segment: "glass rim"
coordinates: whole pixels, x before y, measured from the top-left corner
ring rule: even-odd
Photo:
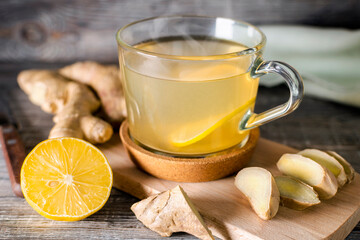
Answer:
[[[116,38],[118,45],[127,49],[149,56],[169,59],[180,60],[214,60],[234,58],[240,57],[257,53],[265,46],[266,41],[266,37],[264,33],[257,27],[247,22],[230,18],[196,15],[167,15],[165,16],[160,16],[147,18],[132,22],[124,26],[118,30],[116,34]],[[156,19],[166,18],[170,19],[171,18],[198,18],[221,19],[228,20],[248,26],[254,29],[260,34],[261,38],[260,42],[253,47],[249,47],[243,50],[239,51],[222,54],[213,55],[197,56],[191,56],[173,55],[153,52],[139,49],[127,43],[120,38],[120,33],[124,30],[136,24]]]

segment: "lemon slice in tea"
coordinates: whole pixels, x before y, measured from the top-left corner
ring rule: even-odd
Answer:
[[[109,197],[113,180],[112,170],[106,158],[101,151],[94,146],[87,142],[76,138],[59,138],[46,140],[40,143],[29,153],[24,162],[21,171],[21,188],[26,200],[37,212],[43,216],[53,220],[74,221],[83,219],[101,209]]]
[[[193,135],[189,136],[181,133],[176,134],[177,137],[174,137],[171,142],[173,146],[180,147],[185,147],[195,143],[203,139],[209,135],[214,131],[220,127],[239,113],[247,109],[252,106],[255,102],[255,98],[248,100],[244,105],[243,105],[237,108],[230,113],[213,124],[205,128],[201,131],[197,133],[194,131]]]

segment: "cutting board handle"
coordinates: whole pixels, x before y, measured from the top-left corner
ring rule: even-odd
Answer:
[[[10,179],[12,188],[15,195],[19,197],[24,197],[21,189],[20,180],[20,173],[23,162],[26,156],[24,146],[18,133],[15,127],[11,125],[0,126],[0,143],[2,148]]]

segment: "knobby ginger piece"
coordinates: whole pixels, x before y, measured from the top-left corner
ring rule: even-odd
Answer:
[[[184,191],[180,186],[178,186],[170,190],[149,197],[132,205],[131,209],[139,220],[147,227],[165,237],[171,236],[173,232],[186,232],[195,236],[201,239],[214,239],[212,234],[205,224],[201,216]]]
[[[267,170],[263,168],[257,167],[248,167],[243,169],[239,172],[235,178],[235,185],[246,197],[249,201],[253,209],[259,217],[264,220],[268,220],[274,217],[278,211],[280,200],[280,194],[274,179],[271,173]]]
[[[123,120],[126,116],[126,108],[124,95],[122,85],[120,80],[119,71],[118,67],[114,65],[107,66],[94,62],[88,61],[83,62],[78,62],[71,65],[65,67],[59,70],[60,74],[72,80],[91,86],[95,90],[99,97],[103,108],[105,113],[111,122],[119,122]]]
[[[299,210],[303,210],[311,206],[315,205],[320,204],[320,199],[319,201],[318,195],[311,186],[305,183],[298,179],[288,176],[276,176],[275,180],[280,193],[280,201],[281,205],[292,209]]]
[[[341,187],[347,182],[347,177],[345,171],[343,167],[336,159],[325,152],[322,151],[317,149],[306,149],[299,152],[297,153],[299,154],[305,157],[306,157],[310,158],[329,170],[329,171],[333,173],[336,178],[337,178],[338,186]]]
[[[113,133],[111,125],[101,119],[91,115],[100,105],[99,101],[88,87],[82,84],[66,80],[66,79],[53,71],[45,70],[27,70],[21,72],[18,76],[18,82],[20,87],[28,96],[31,102],[41,107],[43,111],[50,113],[55,114],[53,119],[55,123],[54,127],[50,130],[49,138],[68,137],[84,138],[90,142],[95,143],[103,143],[110,139]]]
[[[338,185],[336,177],[327,169],[315,161],[311,159],[298,154],[283,154],[277,163],[277,167],[283,174],[291,176],[297,178],[313,187],[315,191],[319,194],[320,199],[329,199],[336,195],[338,189]]]

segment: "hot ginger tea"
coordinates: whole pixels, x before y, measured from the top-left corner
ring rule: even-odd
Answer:
[[[258,86],[258,79],[251,78],[249,70],[253,60],[245,56],[233,57],[238,52],[248,48],[238,43],[216,39],[194,38],[171,38],[145,42],[134,46],[138,49],[158,54],[166,58],[165,54],[170,56],[166,61],[155,56],[147,57],[129,51],[125,53],[121,63],[124,84],[129,126],[132,137],[142,144],[152,149],[173,154],[201,155],[219,151],[240,144],[247,136],[249,132],[239,131],[239,122],[248,110],[253,110]],[[207,57],[214,55],[222,55],[219,59]],[[228,60],[221,54],[229,54]],[[178,56],[174,61],[171,56]]]
[[[197,16],[160,16],[133,22],[121,28],[116,34],[119,50],[119,61],[126,100],[130,136],[144,148],[154,152],[167,153],[181,157],[202,157],[211,153],[221,154],[220,151],[246,143],[249,130],[289,114],[297,108],[303,96],[303,84],[300,74],[288,64],[277,61],[265,61],[262,57],[266,41],[265,35],[256,27],[243,21],[219,17]],[[287,102],[257,114],[253,112],[258,85],[258,77],[268,74],[276,74],[284,80],[290,91],[290,97]]]

